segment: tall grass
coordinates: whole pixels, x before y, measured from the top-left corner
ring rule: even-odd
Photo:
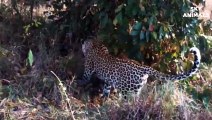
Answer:
[[[169,82],[162,84],[157,84],[157,82],[155,82],[155,83],[147,85],[147,86],[143,88],[140,99],[136,101],[127,102],[118,102],[118,103],[114,105],[114,103],[110,103],[108,110],[108,118],[113,120],[134,119],[132,120],[149,119],[167,120],[170,119],[181,119],[190,120],[192,119],[199,120],[201,119],[208,120],[212,119],[212,116],[211,109],[207,109],[203,106],[203,103],[198,100],[193,98],[191,94],[190,96],[185,89],[180,88],[178,82]],[[211,108],[212,104],[210,102],[210,108]]]

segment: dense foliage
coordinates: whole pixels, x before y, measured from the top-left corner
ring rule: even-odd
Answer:
[[[195,18],[182,18],[183,14],[189,11],[190,7],[194,6],[191,2],[185,1],[180,2],[176,0],[171,1],[165,0],[166,1],[154,0],[149,1],[147,0],[137,0],[109,1],[105,0],[101,1],[97,0],[89,1],[63,1],[58,0],[52,2],[53,10],[48,18],[54,20],[53,24],[58,24],[57,29],[50,29],[53,30],[60,30],[64,37],[64,33],[70,33],[74,36],[79,40],[84,39],[92,35],[96,35],[107,43],[112,53],[119,55],[123,53],[128,55],[128,57],[135,59],[139,61],[144,61],[145,63],[150,65],[165,58],[166,61],[170,61],[171,58],[175,57],[179,57],[187,51],[189,47],[193,46],[197,46],[201,48],[202,52],[207,51],[209,47],[205,40],[198,40],[200,32],[201,34],[201,30],[199,27],[199,23],[202,21]],[[199,1],[195,1],[196,3],[201,2]]]

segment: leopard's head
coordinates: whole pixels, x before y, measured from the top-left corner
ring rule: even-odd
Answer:
[[[82,50],[84,55],[86,55],[88,51],[90,51],[92,49],[93,45],[93,41],[91,40],[87,40],[83,42],[85,43],[82,44]]]

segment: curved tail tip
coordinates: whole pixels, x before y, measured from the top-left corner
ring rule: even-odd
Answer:
[[[192,47],[191,49],[190,47],[190,52],[194,53],[194,56],[195,54],[200,62],[201,57],[199,49],[196,47]]]

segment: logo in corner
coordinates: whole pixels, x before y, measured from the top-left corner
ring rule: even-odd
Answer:
[[[210,18],[210,15],[207,13],[201,13],[197,7],[190,7],[190,8],[189,12],[184,13],[183,16],[184,17],[195,17],[206,18]]]

